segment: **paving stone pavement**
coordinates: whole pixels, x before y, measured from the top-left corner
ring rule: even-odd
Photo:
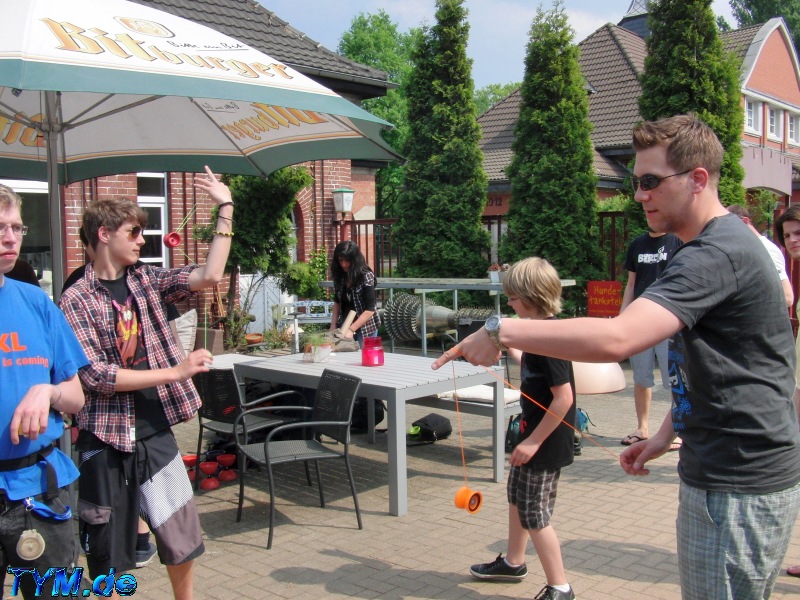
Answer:
[[[423,598],[476,600],[481,599],[533,598],[544,584],[544,575],[531,544],[528,548],[528,578],[520,583],[493,583],[474,580],[467,571],[471,564],[491,560],[505,550],[507,510],[505,483],[491,482],[491,434],[489,418],[461,415],[466,471],[463,467],[457,413],[441,412],[450,418],[455,429],[451,438],[428,445],[408,446],[409,514],[401,518],[389,516],[386,459],[386,434],[379,435],[377,445],[368,444],[364,434],[354,435],[353,465],[365,528],[359,532],[343,465],[323,465],[327,506],[320,509],[316,489],[307,487],[302,467],[295,465],[277,469],[277,521],[272,550],[266,550],[268,514],[266,479],[259,473],[248,473],[244,517],[236,523],[238,483],[229,483],[216,490],[196,493],[207,549],[195,564],[196,599],[295,599],[348,598],[397,600]],[[591,441],[584,440],[583,454],[562,472],[553,523],[560,540],[568,578],[580,600],[631,599],[679,600],[674,524],[677,502],[677,453],[670,453],[652,464],[649,477],[629,478],[618,466],[619,440],[636,428],[630,373],[626,371],[629,388],[614,394],[579,397],[577,404],[589,412]],[[168,598],[172,595],[165,569],[157,560],[133,573],[138,580],[137,598]],[[483,493],[483,506],[475,516],[453,507],[453,496],[466,479],[470,487]],[[780,575],[772,599],[800,598],[800,579]],[[197,433],[196,421],[175,428],[183,453],[194,453]],[[656,390],[651,412],[654,426],[661,421],[670,404],[666,391]],[[800,528],[796,527],[784,566],[800,563]],[[408,406],[408,422],[430,411],[424,407]]]

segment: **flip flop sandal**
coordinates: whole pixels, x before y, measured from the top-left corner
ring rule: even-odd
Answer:
[[[644,437],[634,434],[630,434],[621,440],[621,445],[628,446],[638,442],[645,440],[649,438]]]

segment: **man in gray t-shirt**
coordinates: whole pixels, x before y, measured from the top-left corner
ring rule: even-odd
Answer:
[[[674,407],[654,436],[630,446],[620,456],[620,464],[629,475],[648,475],[647,462],[664,454],[679,433],[682,439],[679,468],[681,484],[676,525],[679,569],[683,600],[703,600],[725,598],[767,598],[772,591],[800,509],[800,436],[792,396],[794,385],[793,338],[781,287],[762,244],[735,215],[730,215],[717,197],[723,150],[713,130],[693,116],[685,115],[639,124],[634,130],[636,202],[641,203],[651,230],[676,234],[685,243],[677,250],[659,279],[614,319],[583,318],[549,321],[510,319],[490,322],[434,362],[434,370],[461,354],[474,364],[493,365],[504,347],[575,361],[616,362],[672,336],[670,373]]]

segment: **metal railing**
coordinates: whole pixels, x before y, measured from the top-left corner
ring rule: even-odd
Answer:
[[[386,219],[347,221],[341,224],[337,231],[337,242],[346,239],[352,239],[364,253],[367,263],[379,277],[392,277],[402,254],[402,247],[393,236],[393,226],[398,219]],[[624,275],[623,265],[629,236],[628,219],[622,211],[608,211],[598,213],[601,251],[608,257],[609,279],[614,281]],[[498,244],[505,227],[505,222],[503,216],[487,216],[482,218],[482,222],[491,235],[492,244],[488,260],[492,262],[498,262]]]

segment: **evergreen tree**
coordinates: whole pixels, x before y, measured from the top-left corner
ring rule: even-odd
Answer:
[[[394,234],[403,248],[398,270],[405,277],[485,277],[488,264],[489,235],[480,222],[487,198],[487,179],[482,163],[483,157],[478,145],[480,137],[471,78],[471,64],[466,55],[468,32],[467,13],[462,0],[437,0],[436,25],[422,30],[413,52],[414,69],[408,78],[407,97],[410,134],[406,148],[405,188]]]
[[[549,12],[539,8],[531,26],[522,85],[520,115],[516,126],[512,160],[507,171],[512,187],[512,197],[507,217],[508,231],[501,244],[500,254],[502,261],[511,262],[530,256],[538,256],[549,260],[563,278],[575,278],[577,286],[565,289],[566,311],[571,312],[583,310],[587,281],[598,277],[602,259],[597,238],[596,181],[593,166],[593,147],[590,136],[591,127],[588,116],[588,92],[578,64],[579,49],[572,43],[573,37],[562,2],[557,2]]]
[[[740,69],[735,57],[725,52],[719,37],[710,0],[657,0],[650,3],[649,25],[651,34],[647,41],[648,53],[641,82],[643,92],[639,100],[640,113],[644,119],[651,120],[692,112],[711,127],[717,135],[725,150],[719,189],[719,195],[724,204],[744,204],[744,199],[741,136],[743,129],[743,111],[741,107]]]
[[[734,17],[737,21],[739,27],[765,23],[770,19],[776,17],[782,17],[786,23],[791,35],[795,49],[800,48],[800,10],[800,0],[730,0],[729,3]]]
[[[383,134],[387,142],[402,154],[409,132],[405,94],[405,85],[412,66],[411,59],[414,38],[418,35],[418,30],[413,29],[407,33],[398,33],[397,26],[383,9],[376,14],[360,14],[353,18],[350,29],[343,34],[338,46],[338,53],[359,63],[385,71],[391,81],[399,86],[388,91],[385,97],[364,100],[361,106],[371,113],[393,124],[394,129]],[[393,162],[378,171],[376,178],[376,210],[378,218],[396,216],[396,206],[403,183],[403,165]]]

